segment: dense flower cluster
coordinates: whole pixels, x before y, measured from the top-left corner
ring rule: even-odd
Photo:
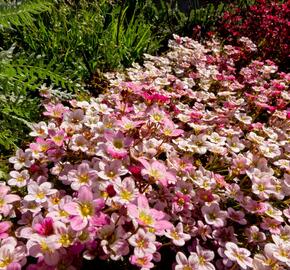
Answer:
[[[231,42],[242,36],[246,36],[256,43],[259,48],[259,54],[265,59],[270,59],[281,65],[285,68],[288,68],[289,56],[290,49],[289,44],[290,26],[289,22],[290,2],[289,0],[279,3],[279,1],[257,0],[255,4],[249,7],[246,11],[238,8],[231,12],[225,12],[218,28],[218,33]]]
[[[274,63],[253,61],[246,67],[237,67],[236,63],[245,52],[256,50],[256,46],[247,38],[240,39],[242,47],[222,46],[215,39],[203,45],[189,38],[175,36],[169,43],[170,51],[162,57],[147,56],[143,67],[136,64],[124,74],[107,74],[112,86],[108,92],[88,101],[71,100],[68,104],[61,104],[49,93],[49,89],[42,89],[42,95],[46,96],[45,114],[50,121],[37,123],[30,134],[36,139],[27,149],[18,151],[10,160],[14,168],[10,173],[10,181],[0,184],[0,212],[2,219],[0,225],[0,269],[20,269],[26,265],[28,270],[41,269],[79,269],[82,259],[125,260],[133,266],[143,270],[149,270],[166,258],[160,255],[165,250],[172,251],[177,255],[172,260],[174,270],[253,269],[257,270],[290,269],[290,160],[289,127],[290,111],[286,111],[290,100],[289,86],[290,74],[279,73]]]

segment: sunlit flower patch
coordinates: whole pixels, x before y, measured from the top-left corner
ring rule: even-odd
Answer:
[[[290,75],[278,71],[274,63],[253,61],[247,66],[240,66],[240,58],[250,49],[255,51],[255,45],[246,38],[240,40],[242,46],[221,45],[216,39],[203,44],[188,38],[176,36],[169,43],[170,50],[162,57],[146,55],[143,67],[137,64],[122,74],[117,73],[107,74],[111,84],[108,92],[88,101],[72,100],[64,105],[51,94],[46,95],[44,115],[48,117],[48,121],[35,124],[31,134],[36,140],[23,150],[19,149],[14,157],[10,157],[11,166],[10,179],[0,184],[0,269],[81,269],[85,260],[109,260],[125,262],[129,268],[146,270],[163,265],[165,259],[175,270],[252,269],[259,270],[290,268],[290,175],[289,108],[290,94],[288,88]]]

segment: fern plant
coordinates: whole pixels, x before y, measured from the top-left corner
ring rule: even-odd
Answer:
[[[22,25],[32,25],[34,21],[34,16],[50,9],[53,4],[53,2],[46,0],[22,1],[21,3],[13,2],[9,2],[1,0],[0,3],[0,27],[4,28],[7,27]]]

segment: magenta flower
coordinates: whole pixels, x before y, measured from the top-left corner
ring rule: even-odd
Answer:
[[[127,205],[128,215],[132,218],[137,220],[138,224],[144,227],[149,227],[155,229],[157,233],[167,229],[170,229],[174,226],[169,222],[165,220],[164,221],[165,216],[165,212],[159,211],[155,209],[150,208],[148,202],[147,198],[143,195],[139,195],[137,201],[137,206],[134,204],[129,204]]]
[[[39,235],[48,236],[52,234],[53,234],[53,219],[49,217],[46,217],[39,223],[34,224],[33,226],[33,230],[39,234]]]
[[[95,199],[91,190],[88,186],[81,186],[78,192],[78,198],[76,202],[70,202],[64,206],[64,210],[71,216],[70,219],[72,229],[76,231],[80,231],[87,227],[92,218],[104,207],[104,203],[103,199]]]

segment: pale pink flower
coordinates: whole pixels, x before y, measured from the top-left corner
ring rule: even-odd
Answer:
[[[182,252],[178,252],[176,255],[176,259],[177,265],[175,266],[175,270],[198,270],[198,266],[196,264],[195,258],[191,255],[187,258]]]
[[[118,181],[114,187],[114,188],[116,192],[116,196],[112,199],[116,202],[125,205],[133,201],[138,195],[138,191],[135,187],[135,181],[130,177],[126,177],[120,184]]]
[[[172,239],[173,244],[177,246],[182,246],[186,243],[184,242],[187,241],[191,239],[191,237],[190,235],[183,232],[183,225],[181,222],[176,225],[177,226],[170,229],[166,230],[164,235],[169,238]]]
[[[225,225],[227,215],[225,211],[221,211],[219,206],[220,205],[214,202],[209,205],[204,205],[201,209],[203,215],[205,220],[207,223],[216,227],[221,227]]]
[[[90,221],[98,212],[98,211],[104,207],[104,203],[103,199],[95,199],[91,190],[88,186],[81,186],[78,192],[78,198],[76,202],[70,202],[65,205],[64,206],[64,210],[71,216],[70,220],[72,229],[76,231],[80,231],[84,229],[88,225]]]
[[[226,146],[232,151],[236,153],[238,153],[244,149],[245,147],[245,145],[241,142],[237,136],[235,136],[231,138],[227,138],[227,141]]]
[[[29,194],[24,197],[24,200],[29,201],[34,201],[41,204],[42,203],[46,202],[48,198],[47,197],[57,192],[57,190],[56,189],[52,189],[52,183],[48,182],[45,182],[39,185],[35,182],[30,182],[27,187],[28,193]]]
[[[148,202],[147,198],[143,195],[139,195],[137,199],[137,207],[135,204],[131,204],[131,203],[127,205],[128,215],[134,219],[136,219],[138,223],[142,226],[146,227],[150,227],[155,229],[157,233],[164,230],[172,228],[173,225],[169,222],[164,219],[165,217],[165,213],[161,211],[159,211],[155,209],[150,208]]]
[[[31,158],[32,160],[31,153],[32,152],[26,151],[25,152],[21,149],[19,149],[16,151],[16,155],[13,157],[9,158],[9,162],[14,164],[14,168],[15,170],[19,170],[24,167],[30,167],[31,163],[32,165]]]
[[[168,171],[168,169],[164,164],[160,162],[155,160],[151,163],[150,163],[144,159],[139,159],[139,160],[142,164],[144,167],[144,169],[142,169],[141,174],[147,178],[149,182],[153,181],[154,183],[159,182],[164,186],[168,186],[167,185],[172,183],[172,184],[176,182],[176,178],[175,177],[172,173]]]
[[[146,231],[142,228],[138,230],[138,232],[128,239],[129,243],[134,247],[134,254],[138,257],[143,257],[149,254],[153,254],[156,250],[156,246],[154,243],[156,239],[156,236],[152,233],[148,232],[144,232]]]
[[[252,122],[252,117],[251,117],[244,113],[237,112],[236,114],[235,112],[235,118],[239,120],[241,122],[245,124],[250,125]]]
[[[215,256],[213,251],[203,249],[203,248],[198,245],[196,247],[196,254],[195,252],[190,255],[195,262],[196,266],[195,266],[197,270],[215,270],[215,268],[213,264],[209,262],[212,261],[214,259],[214,255]]]
[[[232,261],[238,263],[239,266],[243,269],[247,269],[248,267],[252,267],[252,259],[250,258],[251,252],[248,250],[244,248],[239,248],[236,244],[232,242],[229,242],[225,244],[226,249],[224,252],[227,257]]]
[[[189,140],[187,146],[191,152],[200,154],[201,155],[205,154],[207,151],[209,147],[209,144],[207,140],[208,139],[208,135],[202,134],[200,134],[196,136],[195,135],[191,135],[189,138]]]
[[[258,146],[260,147],[258,147],[260,151],[265,157],[270,158],[275,158],[280,156],[281,155],[281,151],[279,146],[277,144],[268,142],[263,142],[263,143]]]
[[[71,187],[72,189],[78,191],[81,186],[85,185],[89,186],[93,186],[94,184],[94,182],[97,178],[97,171],[94,170],[90,168],[89,164],[85,162],[84,162],[79,165],[78,166],[76,170],[73,170],[69,171],[68,176],[68,181],[72,182],[71,183]]]
[[[161,132],[166,136],[171,137],[177,137],[184,133],[185,132],[181,129],[177,129],[176,126],[173,121],[172,121],[167,118],[166,118],[163,120]]]
[[[47,124],[45,122],[41,121],[41,122],[34,124],[32,124],[32,132],[29,133],[30,136],[37,137],[43,137],[45,138],[47,136],[48,132]]]
[[[28,170],[22,170],[21,172],[15,171],[11,171],[9,174],[12,178],[8,180],[7,184],[8,183],[11,186],[16,186],[20,188],[26,186],[30,177]]]
[[[77,151],[82,150],[80,151],[84,152],[88,150],[88,146],[89,142],[83,135],[76,134],[72,136],[71,140],[70,147],[73,151]]]
[[[119,178],[121,178],[119,177],[128,173],[128,170],[125,169],[120,160],[106,161],[107,160],[103,161],[100,161],[98,164],[99,170],[97,173],[97,175],[101,178],[105,180],[115,180]]]
[[[60,129],[60,130],[49,129],[51,130],[48,130],[48,133],[52,142],[56,144],[56,145],[60,147],[61,146],[62,146],[64,142],[67,138],[67,136],[64,130]]]
[[[10,187],[7,186],[1,183],[0,186],[0,214],[3,214],[5,217],[9,215],[12,211],[13,207],[12,203],[13,203],[20,200],[20,198],[18,195],[12,194],[8,194],[10,191]]]
[[[61,246],[61,245],[58,241],[58,237],[55,235],[44,237],[36,235],[32,235],[30,239],[28,241],[26,245],[28,250],[28,254],[33,257],[39,258],[39,257],[44,259],[45,263],[50,266],[53,266],[57,264],[60,258],[60,254],[58,250]]]
[[[288,242],[284,242],[280,241],[275,243],[268,243],[265,245],[265,249],[272,253],[271,254],[274,258],[281,262],[286,264],[289,268],[290,266],[290,243]]]
[[[124,116],[120,119],[122,120],[117,120],[116,123],[118,125],[125,131],[129,131],[136,128],[137,127],[141,124],[142,124],[142,121],[134,121],[129,119],[128,117]]]
[[[25,265],[26,261],[26,251],[24,246],[22,245],[18,245],[17,241],[14,237],[9,237],[1,241],[0,254],[0,269],[15,270],[19,270]]]

